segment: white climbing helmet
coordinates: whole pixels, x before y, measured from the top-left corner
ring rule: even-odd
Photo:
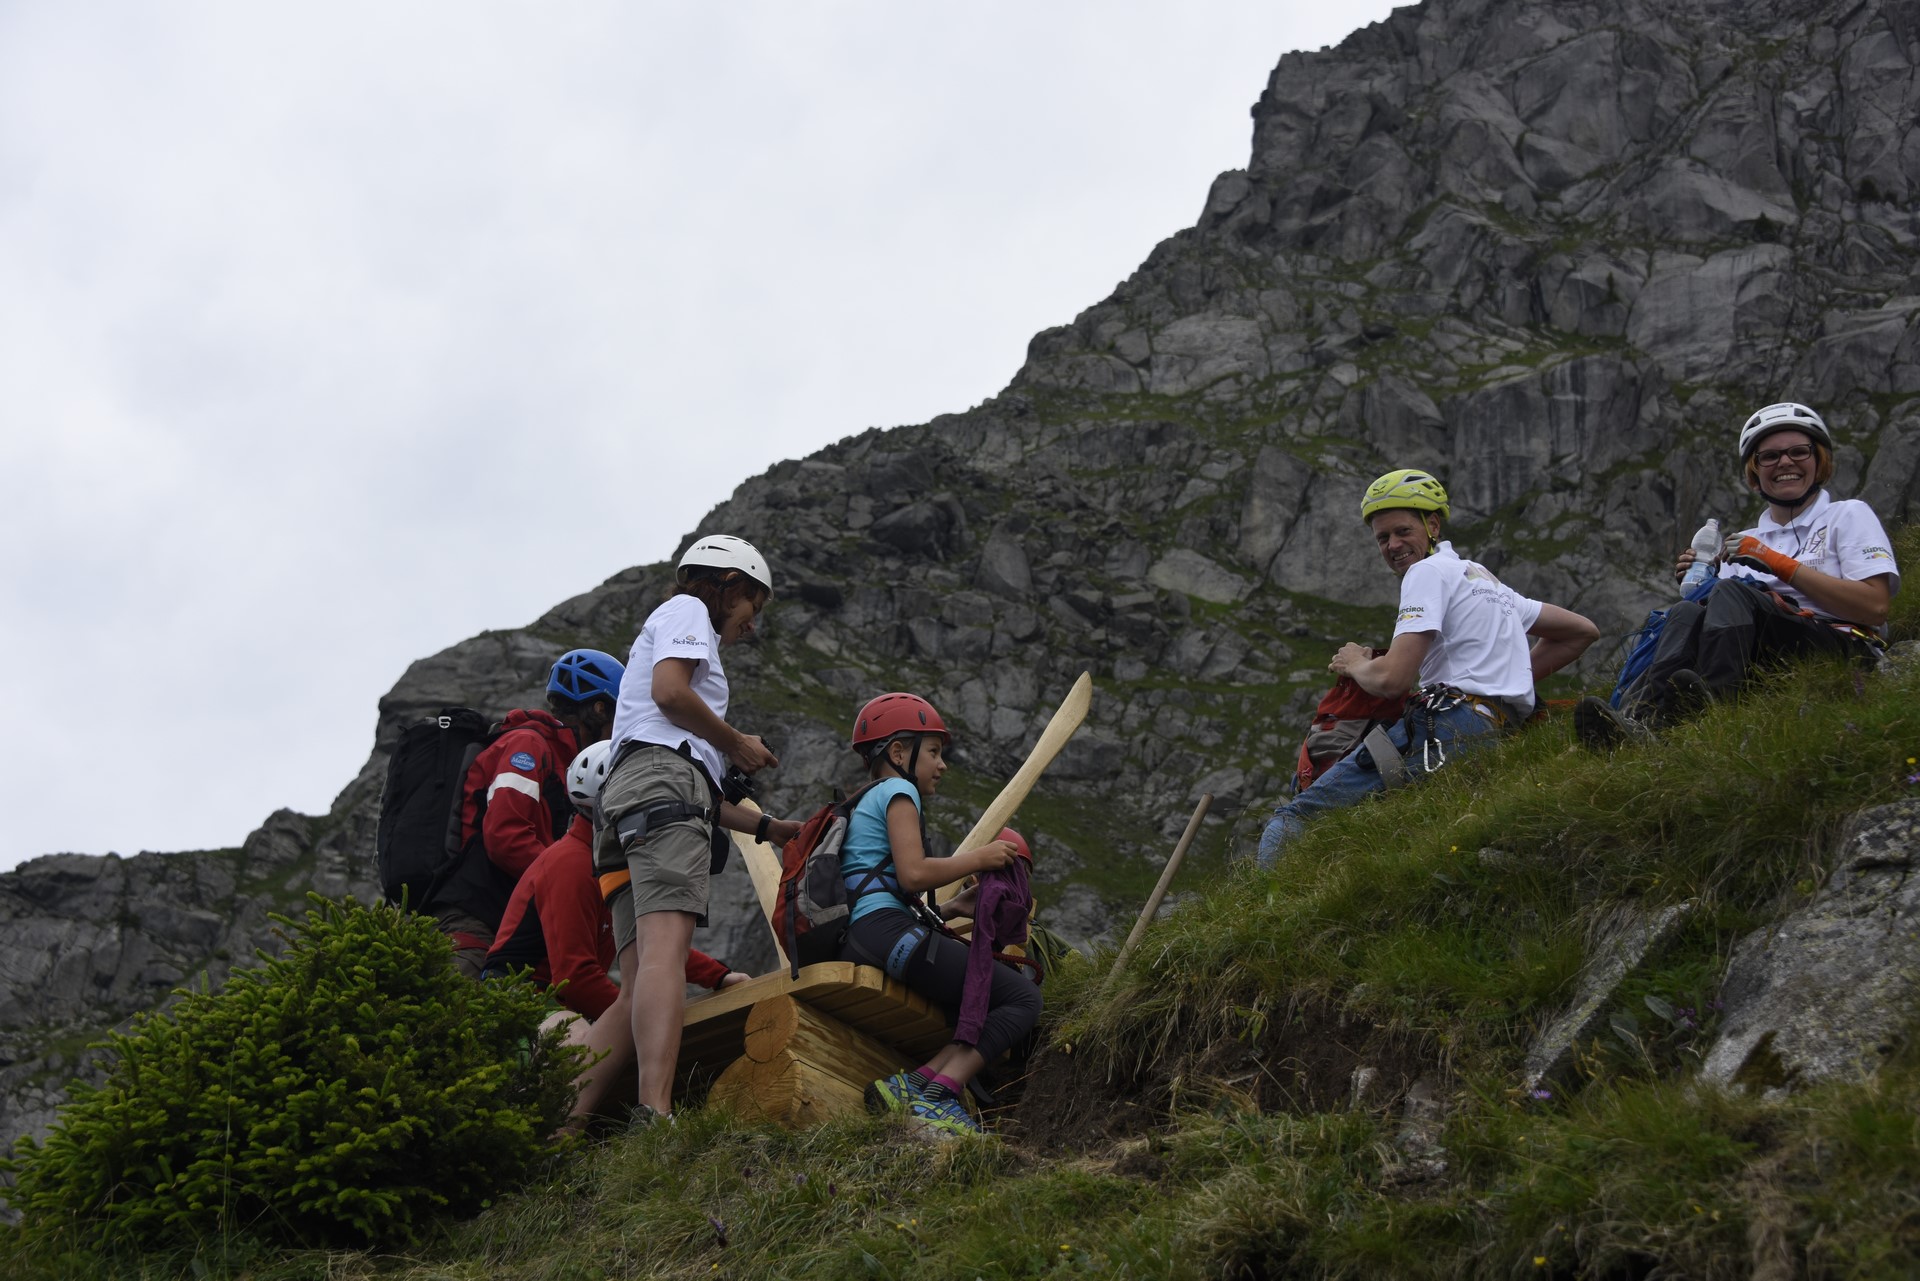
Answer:
[[[1831,435],[1820,415],[1808,406],[1797,402],[1780,402],[1763,407],[1752,414],[1742,429],[1739,438],[1739,456],[1743,465],[1765,437],[1781,429],[1790,428],[1802,430],[1815,441],[1831,450],[1833,443]]]
[[[567,771],[566,779],[569,798],[575,808],[591,822],[598,823],[600,793],[606,781],[608,767],[612,754],[611,741],[603,740],[591,744],[577,754]]]
[[[695,567],[736,570],[761,585],[771,595],[774,589],[770,570],[761,554],[747,540],[731,535],[709,535],[697,539],[678,562],[678,578],[683,584],[687,579],[689,570]]]

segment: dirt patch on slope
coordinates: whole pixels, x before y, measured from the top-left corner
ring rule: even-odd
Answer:
[[[1297,1005],[1284,1019],[1275,1019],[1257,1041],[1203,1038],[1196,1028],[1184,1039],[1177,1030],[1170,1043],[1179,1048],[1154,1060],[1128,1064],[1113,1055],[1049,1045],[1034,1057],[1021,1099],[1001,1122],[1009,1133],[1040,1150],[1088,1152],[1162,1127],[1174,1105],[1204,1106],[1226,1098],[1266,1111],[1323,1112],[1354,1106],[1381,1107],[1398,1101],[1417,1077],[1433,1070],[1438,1056],[1423,1038],[1345,1016],[1327,1002]]]

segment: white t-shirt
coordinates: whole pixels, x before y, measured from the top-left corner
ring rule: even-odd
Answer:
[[[1512,591],[1480,564],[1460,558],[1449,542],[1441,542],[1431,555],[1411,566],[1403,576],[1395,634],[1435,633],[1418,673],[1421,685],[1442,684],[1485,697],[1498,697],[1531,707],[1533,691],[1527,632],[1539,617],[1541,604]]]
[[[1774,519],[1770,508],[1760,516],[1757,526],[1741,532],[1821,573],[1848,580],[1863,580],[1882,574],[1891,575],[1890,593],[1898,592],[1899,576],[1890,541],[1871,506],[1859,500],[1834,501],[1824,489],[1813,504],[1784,525]],[[1726,564],[1720,570],[1722,575],[1747,578],[1823,618],[1834,617],[1802,593],[1772,575],[1740,565]]]
[[[685,742],[715,784],[725,773],[724,757],[710,742],[671,722],[652,699],[651,678],[655,666],[664,659],[689,659],[696,663],[689,687],[723,721],[728,710],[729,688],[720,657],[720,638],[712,625],[707,606],[695,597],[683,594],[670,597],[649,615],[631,649],[621,687],[611,737],[616,749],[622,742],[633,741],[676,747]]]

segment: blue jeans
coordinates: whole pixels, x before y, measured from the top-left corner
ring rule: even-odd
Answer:
[[[1256,858],[1261,868],[1272,868],[1286,844],[1299,835],[1307,820],[1324,811],[1354,805],[1386,786],[1369,750],[1363,745],[1333,764],[1311,786],[1275,810],[1260,839]],[[1496,722],[1465,702],[1432,715],[1410,706],[1405,717],[1386,732],[1402,755],[1409,783],[1428,773],[1424,750],[1429,742],[1429,724],[1435,767],[1440,764],[1440,748],[1451,761],[1500,733]],[[1418,722],[1410,742],[1407,725]]]

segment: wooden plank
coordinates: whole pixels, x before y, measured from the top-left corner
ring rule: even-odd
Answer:
[[[778,892],[782,870],[780,850],[771,844],[760,844],[749,834],[729,831],[729,835],[739,856],[749,871],[781,969],[788,969],[789,961],[774,923]],[[743,798],[738,804],[740,808],[756,815],[761,810],[751,798]]]

